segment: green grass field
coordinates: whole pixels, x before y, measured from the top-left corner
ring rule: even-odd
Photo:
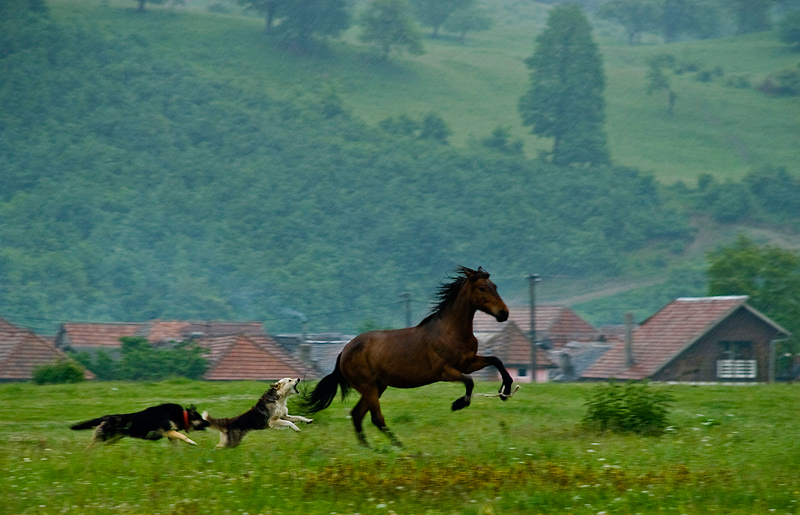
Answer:
[[[606,514],[799,513],[800,492],[800,430],[797,423],[800,401],[797,385],[725,386],[653,386],[668,389],[674,396],[668,434],[659,438],[587,432],[579,428],[587,392],[597,385],[526,385],[505,404],[496,398],[477,397],[467,410],[451,413],[449,403],[464,392],[459,384],[438,384],[414,390],[388,390],[383,398],[383,410],[389,425],[406,446],[401,451],[390,447],[371,425],[366,431],[375,449],[359,448],[347,416],[354,397],[344,404],[338,400],[300,433],[272,430],[250,433],[238,449],[214,451],[218,436],[214,431],[190,434],[199,446],[125,439],[115,445],[84,450],[91,433],[70,431],[69,424],[106,413],[135,411],[160,402],[194,403],[215,415],[231,416],[249,409],[268,384],[255,382],[209,383],[176,380],[159,383],[87,383],[76,385],[40,386],[29,384],[0,384],[0,513],[227,514],[449,514],[554,513]],[[497,385],[479,382],[476,392],[492,393]]]
[[[516,104],[530,83],[524,60],[533,53],[535,38],[545,24],[547,5],[517,0],[482,0],[496,18],[492,30],[470,34],[464,46],[448,35],[437,40],[425,38],[426,53],[419,57],[396,56],[384,63],[358,41],[360,30],[356,25],[322,55],[295,55],[276,48],[263,32],[263,20],[238,14],[212,14],[203,9],[209,2],[189,2],[185,9],[149,5],[147,13],[135,13],[132,0],[108,0],[107,6],[95,0],[50,0],[55,20],[79,20],[97,30],[118,34],[135,34],[168,58],[175,59],[210,77],[282,98],[306,95],[310,91],[333,91],[341,97],[345,106],[370,124],[403,113],[419,119],[431,111],[440,114],[452,130],[452,144],[463,147],[489,135],[497,126],[509,128],[513,137],[522,139],[529,156],[550,148],[551,142],[534,137],[521,123]],[[800,176],[800,101],[796,98],[771,98],[752,88],[738,89],[725,84],[731,76],[744,76],[755,86],[774,72],[797,64],[800,57],[781,45],[773,33],[663,45],[651,36],[644,45],[628,46],[618,26],[601,21],[594,21],[607,79],[606,98],[607,131],[613,161],[651,173],[666,183],[681,180],[693,183],[702,172],[733,180],[762,165],[782,166]],[[693,72],[671,78],[677,97],[674,116],[667,116],[665,95],[647,95],[647,59],[659,53],[671,53],[683,64],[693,63],[706,72],[719,68],[723,73],[709,82],[699,82]],[[234,2],[228,2],[232,12],[239,12]]]

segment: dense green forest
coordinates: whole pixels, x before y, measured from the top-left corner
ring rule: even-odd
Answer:
[[[702,176],[695,184],[662,185],[652,175],[619,165],[559,167],[521,152],[502,130],[465,146],[448,144],[446,132],[425,131],[426,122],[447,126],[435,113],[423,119],[393,118],[377,124],[357,115],[337,91],[315,84],[284,95],[270,94],[247,82],[213,74],[202,52],[165,52],[146,22],[186,16],[167,10],[153,10],[134,20],[133,7],[104,6],[103,24],[93,24],[92,17],[55,19],[43,3],[13,0],[0,21],[0,316],[50,333],[61,320],[134,321],[150,319],[263,319],[270,331],[296,331],[303,316],[314,330],[355,330],[366,321],[395,326],[403,323],[398,294],[408,290],[418,302],[415,311],[421,317],[437,284],[458,264],[486,267],[509,298],[523,293],[526,273],[588,281],[681,272],[680,260],[696,237],[696,216],[723,224],[750,223],[795,232],[800,214],[800,182],[780,165],[756,168],[741,182]],[[692,268],[683,293],[697,293],[702,272]],[[136,24],[137,31],[117,30],[109,21]]]

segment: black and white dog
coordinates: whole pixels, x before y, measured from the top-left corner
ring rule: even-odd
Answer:
[[[246,434],[253,430],[260,430],[268,428],[283,428],[288,427],[296,431],[301,431],[293,422],[303,422],[309,424],[314,420],[299,416],[290,415],[286,404],[288,397],[298,393],[297,386],[301,379],[284,378],[274,384],[261,396],[256,405],[243,414],[230,418],[214,418],[203,412],[202,416],[209,423],[209,427],[220,432],[220,441],[216,448],[232,448],[238,446]]]
[[[89,448],[99,441],[109,444],[114,443],[126,436],[148,440],[156,440],[166,437],[172,441],[181,440],[192,445],[197,444],[179,431],[203,430],[210,425],[197,411],[193,405],[186,410],[180,405],[172,403],[166,403],[133,413],[107,415],[73,425],[70,429],[81,430],[96,428]]]

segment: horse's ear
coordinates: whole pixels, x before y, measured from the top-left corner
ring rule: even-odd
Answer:
[[[480,265],[479,268],[477,272],[477,274],[479,274],[483,277],[488,279],[490,276],[490,274],[484,270]]]
[[[464,266],[458,266],[459,270],[467,279],[471,279],[476,273],[476,271],[471,269]]]

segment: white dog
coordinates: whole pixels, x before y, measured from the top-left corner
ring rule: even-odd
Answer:
[[[249,431],[270,428],[283,428],[288,427],[298,432],[300,431],[295,422],[313,423],[313,419],[288,414],[287,400],[290,396],[299,393],[297,386],[301,380],[299,379],[284,378],[273,384],[261,397],[255,406],[245,413],[232,418],[213,418],[206,412],[202,412],[203,419],[209,423],[209,428],[220,431],[220,441],[216,448],[232,448],[237,446]]]

